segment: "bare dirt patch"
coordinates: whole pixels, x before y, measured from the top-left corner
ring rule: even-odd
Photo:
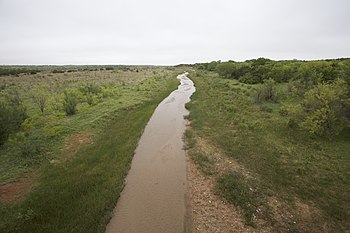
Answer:
[[[10,203],[10,202],[23,200],[25,197],[31,190],[33,186],[35,179],[35,175],[33,174],[25,174],[25,175],[21,177],[14,181],[4,184],[0,185],[0,202],[3,203]]]
[[[214,187],[214,179],[206,177],[197,169],[195,164],[191,161],[189,162],[188,183],[189,187],[192,221],[192,233],[199,232],[203,233],[228,232],[273,232],[268,227],[255,229],[255,228],[245,225],[243,217],[239,209],[221,199],[213,193]]]
[[[214,163],[214,167],[213,167],[216,174],[223,173],[229,170],[234,170],[239,172],[244,175],[244,176],[249,178],[250,177],[250,172],[245,169],[244,167],[239,164],[233,159],[231,159],[226,156],[224,156],[224,153],[218,148],[212,145],[202,138],[197,136],[196,138],[197,146],[202,153],[203,153],[211,159]]]
[[[73,157],[78,151],[81,147],[94,143],[93,136],[94,135],[90,132],[86,132],[82,133],[78,133],[70,136],[65,139],[64,147],[62,149],[62,155],[60,158],[51,160],[50,163],[53,164],[58,164],[65,161],[66,160]]]
[[[68,151],[71,151],[76,152],[81,146],[89,144],[93,144],[93,134],[89,132],[83,132],[85,133],[81,133],[75,134],[69,137],[65,140],[65,144],[64,149]]]
[[[209,232],[207,233],[222,232],[272,232],[271,228],[262,220],[257,220],[258,227],[254,228],[246,225],[242,213],[240,209],[222,199],[214,193],[215,181],[215,176],[206,176],[200,171],[194,161],[190,157],[189,161],[188,176],[189,196],[191,209],[192,225],[192,232]],[[206,155],[213,163],[214,174],[218,174],[231,169],[238,171],[248,177],[251,175],[247,170],[232,159],[225,157],[221,151],[203,139],[197,136],[195,149]]]

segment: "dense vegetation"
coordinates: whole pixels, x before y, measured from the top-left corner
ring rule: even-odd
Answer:
[[[7,126],[0,148],[0,161],[2,165],[0,171],[1,188],[16,185],[20,187],[23,177],[30,177],[24,181],[32,183],[32,191],[25,197],[12,193],[14,199],[0,201],[0,232],[103,232],[120,192],[139,138],[148,120],[158,103],[176,87],[177,83],[175,76],[179,73],[171,68],[132,68],[122,69],[61,73],[45,72],[33,75],[8,76],[0,78],[0,84],[5,87],[1,91],[1,123]]]
[[[208,63],[202,63],[194,65],[196,68],[210,71],[215,71],[225,78],[238,80],[243,83],[252,84],[261,83],[266,79],[270,78],[279,83],[298,80],[307,87],[308,87],[316,82],[322,82],[334,80],[338,78],[343,78],[349,81],[350,67],[350,59],[325,60],[315,61],[301,61],[297,60],[283,61],[275,61],[264,58],[259,58],[242,62],[228,61],[227,62],[215,61]]]
[[[259,59],[241,63],[231,62],[216,62],[196,65],[197,71],[190,75],[196,85],[196,92],[188,105],[192,128],[186,133],[190,156],[205,175],[215,177],[217,193],[242,209],[247,223],[254,226],[258,223],[257,219],[263,219],[271,223],[276,231],[285,232],[345,232],[349,227],[350,158],[349,97],[349,60],[317,61],[313,62],[287,61],[276,62],[264,59]],[[202,148],[198,140],[203,140],[215,148],[234,164],[239,165],[223,169],[217,166],[220,161],[211,153]],[[292,72],[281,72],[278,76],[275,71],[280,69]],[[223,66],[232,72],[223,73]]]
[[[216,72],[223,78],[237,80],[240,82],[248,84],[262,84],[256,91],[255,101],[259,103],[266,101],[272,101],[277,102],[282,98],[287,96],[291,101],[285,101],[286,106],[281,109],[282,114],[290,116],[290,125],[298,125],[307,130],[312,134],[322,136],[331,136],[339,133],[345,128],[349,128],[350,106],[349,102],[350,100],[350,59],[311,61],[308,62],[295,60],[289,61],[275,61],[264,58],[259,58],[242,62],[236,62],[232,61],[224,62],[213,62],[200,64],[196,64],[196,68]],[[288,83],[288,95],[279,92],[276,88],[276,83]],[[302,101],[292,101],[297,99]]]

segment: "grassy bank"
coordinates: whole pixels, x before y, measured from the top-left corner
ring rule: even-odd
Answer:
[[[177,87],[176,71],[163,72],[159,77],[154,78],[153,70],[152,73],[141,76],[134,71],[135,79],[131,73],[124,81],[119,79],[120,86],[114,85],[119,94],[106,99],[91,107],[81,104],[79,112],[71,117],[61,117],[55,122],[65,129],[55,143],[46,150],[51,153],[42,153],[40,161],[31,167],[25,158],[20,158],[25,165],[25,171],[32,171],[35,167],[36,180],[30,193],[24,198],[0,204],[0,211],[1,218],[0,225],[0,232],[103,232],[123,186],[124,179],[130,166],[135,148],[145,126],[158,103]],[[7,180],[15,179],[16,175],[21,173],[14,165],[14,172],[7,176]],[[84,141],[84,135],[92,135],[87,142],[79,145],[79,141]],[[3,161],[13,161],[4,155]],[[73,141],[78,137],[77,144]]]
[[[71,135],[82,131],[97,132],[105,127],[111,115],[115,114],[115,111],[150,100],[154,97],[153,93],[158,84],[162,89],[166,81],[165,77],[173,71],[159,68],[146,68],[148,69],[134,71],[118,69],[114,70],[88,71],[61,73],[41,73],[33,75],[7,76],[0,78],[0,99],[1,107],[14,98],[19,98],[19,103],[26,112],[27,117],[21,124],[18,131],[13,130],[3,145],[0,144],[0,163],[4,165],[0,167],[0,184],[14,180],[24,172],[48,160],[54,159],[64,145],[64,140]],[[65,100],[65,90],[73,95],[76,103],[74,115],[67,116],[64,106]],[[33,97],[42,97],[45,102],[45,107],[42,113]],[[6,127],[9,123],[3,122]]]
[[[247,224],[256,225],[256,219],[261,218],[273,225],[276,231],[287,232],[345,232],[349,227],[349,221],[350,163],[349,159],[350,143],[349,132],[345,131],[332,140],[310,136],[302,130],[288,126],[288,119],[280,115],[281,102],[268,102],[259,104],[255,103],[254,98],[256,86],[241,83],[236,80],[226,80],[211,72],[197,72],[190,75],[196,85],[196,91],[187,107],[190,111],[191,128],[186,134],[189,148],[189,154],[205,175],[213,177],[217,180],[216,190],[219,195],[241,208]],[[217,166],[218,162],[213,154],[207,153],[199,141],[203,140],[222,153],[231,163],[237,163],[236,166]],[[280,83],[279,88],[282,93],[286,86]]]

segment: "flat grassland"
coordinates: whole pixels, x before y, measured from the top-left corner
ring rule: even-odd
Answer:
[[[331,140],[325,138],[311,137],[302,130],[288,126],[288,120],[280,111],[283,101],[258,103],[254,101],[256,90],[259,85],[245,84],[235,80],[223,79],[213,72],[199,71],[189,74],[196,86],[196,91],[187,107],[190,111],[189,117],[191,125],[185,134],[190,157],[204,176],[215,180],[215,193],[234,205],[239,207],[247,224],[261,230],[259,220],[266,222],[277,232],[346,232],[349,228],[350,159],[349,155],[350,147],[350,132],[346,130]],[[277,84],[281,93],[286,92],[286,84]]]
[[[125,177],[129,169],[135,148],[145,126],[158,103],[177,87],[176,75],[181,71],[174,68],[161,67],[99,68],[91,70],[71,70],[67,72],[61,70],[47,70],[25,74],[0,77],[1,102],[6,106],[8,99],[15,99],[25,110],[25,118],[20,127],[13,130],[0,147],[0,217],[0,232],[103,232],[123,186]]]

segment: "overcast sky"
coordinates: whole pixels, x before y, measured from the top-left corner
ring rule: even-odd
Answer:
[[[8,0],[0,0],[0,64],[168,64],[191,63],[218,60],[243,60],[261,57],[276,59],[312,59],[350,57],[350,0],[150,0]]]

